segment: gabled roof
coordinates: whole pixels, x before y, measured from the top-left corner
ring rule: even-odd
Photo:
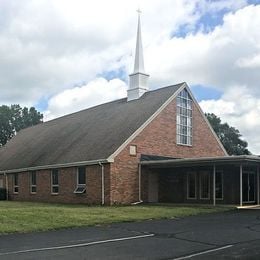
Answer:
[[[127,102],[127,98],[121,99],[100,105],[68,115],[22,130],[3,147],[0,150],[0,173],[7,170],[24,169],[42,166],[51,166],[84,162],[88,161],[103,160],[107,159],[148,120],[159,110],[162,105],[186,84],[183,83],[147,92],[138,99]]]

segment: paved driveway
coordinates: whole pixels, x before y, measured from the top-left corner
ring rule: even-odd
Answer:
[[[136,223],[124,223],[107,226],[74,229],[37,233],[0,236],[0,259],[184,259],[188,258],[201,259],[243,258],[250,259],[260,259],[260,210],[236,210],[229,212],[189,217],[181,219],[145,221]]]

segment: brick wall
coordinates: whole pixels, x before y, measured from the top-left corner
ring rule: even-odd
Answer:
[[[51,170],[42,170],[36,171],[37,179],[37,192],[34,194],[30,193],[29,172],[18,173],[18,177],[19,191],[17,194],[13,193],[13,174],[8,174],[8,179],[9,199],[12,200],[35,201],[49,202],[68,203],[100,204],[101,204],[101,167],[99,165],[95,165],[91,166],[86,166],[86,193],[80,194],[74,194],[77,184],[77,167],[67,168],[63,168],[59,169],[59,194],[51,194]],[[108,164],[104,166],[105,172],[105,201],[108,202],[109,200],[109,177],[110,165]]]
[[[176,144],[176,100],[174,100],[136,137],[135,139],[116,156],[115,161],[111,167],[111,203],[121,203],[126,204],[138,201],[138,164],[141,154],[145,154],[166,156],[183,158],[184,157],[199,157],[224,156],[225,154],[221,147],[215,138],[206,122],[200,113],[197,107],[193,104],[193,143],[191,147]],[[137,145],[137,156],[133,156],[129,155],[129,149],[130,145]],[[147,185],[143,187],[143,189],[147,188]]]

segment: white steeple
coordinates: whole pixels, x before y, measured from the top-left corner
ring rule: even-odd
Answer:
[[[135,58],[134,69],[133,73],[129,75],[129,88],[127,92],[128,94],[128,101],[129,101],[140,98],[148,89],[148,81],[149,75],[145,73],[144,66],[143,51],[141,35],[141,28],[140,15],[141,11],[139,9],[138,12],[138,21],[137,36],[136,47]]]

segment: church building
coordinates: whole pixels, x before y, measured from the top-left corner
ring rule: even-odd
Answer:
[[[148,84],[149,75],[145,72],[141,34],[140,15],[139,13],[134,70],[129,76],[129,87],[126,98],[99,105],[71,114],[22,130],[4,146],[0,148],[0,187],[6,188],[7,200],[96,204],[102,205],[125,204],[134,204],[150,202],[217,204],[235,204],[240,205],[259,204],[259,172],[260,158],[256,156],[228,156],[224,148],[211,127],[189,87],[185,82],[149,91]]]

